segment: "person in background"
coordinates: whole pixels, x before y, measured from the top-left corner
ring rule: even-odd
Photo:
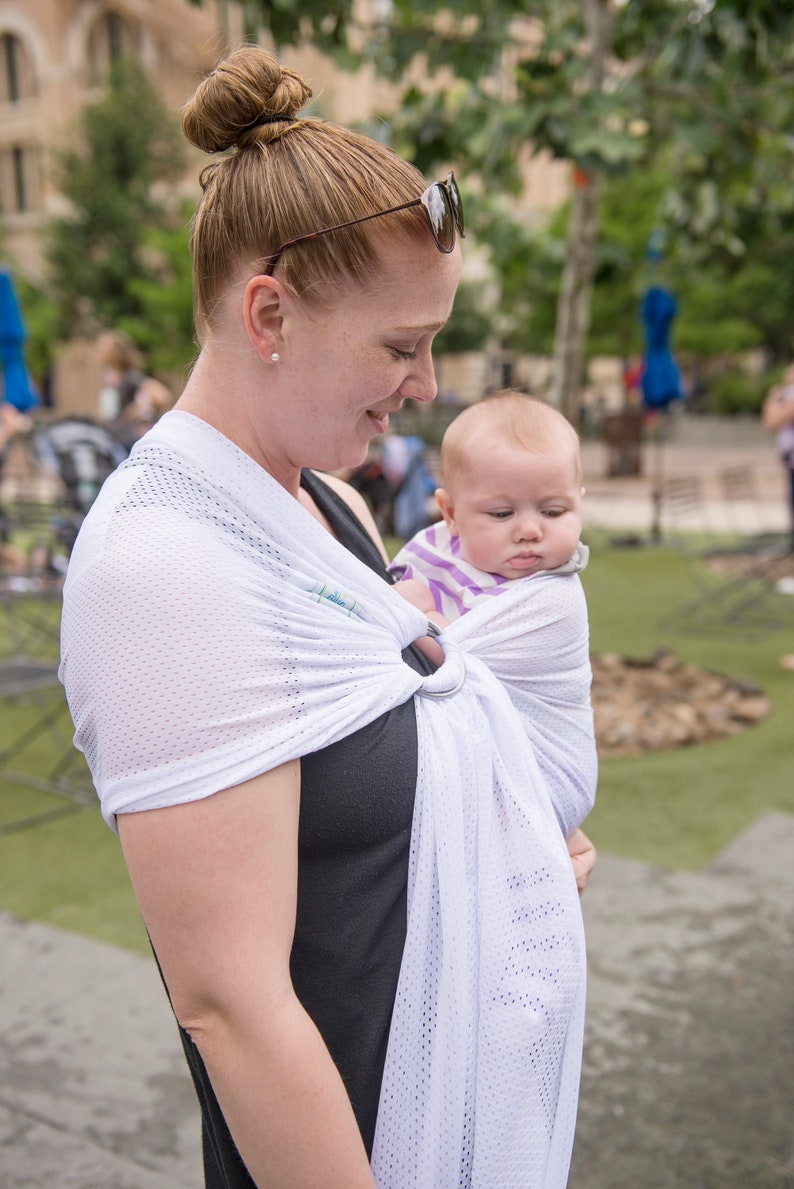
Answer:
[[[2,478],[7,456],[7,449],[12,440],[20,435],[29,433],[33,425],[33,419],[29,414],[21,412],[17,407],[4,398],[0,381],[0,479]],[[27,555],[17,545],[12,542],[7,515],[0,503],[0,566],[14,569],[24,567]]]
[[[446,430],[441,447],[442,486],[435,494],[444,520],[421,531],[401,549],[390,566],[398,592],[433,617],[447,638],[474,651],[504,683],[522,717],[565,836],[572,837],[593,808],[597,782],[597,757],[590,692],[592,680],[586,600],[578,573],[587,565],[588,551],[581,541],[583,487],[578,433],[561,413],[539,399],[511,390],[490,395],[458,415]]]
[[[506,691],[477,657],[452,648],[437,668],[416,646],[433,629],[427,617],[392,590],[383,549],[363,499],[327,473],[360,466],[403,402],[436,397],[432,342],[449,318],[461,270],[462,206],[454,176],[431,183],[384,144],[302,112],[312,93],[306,81],[263,49],[248,46],[218,63],[183,109],[183,131],[194,146],[211,155],[192,229],[195,316],[200,351],[184,391],[107,481],[83,524],[71,558],[64,595],[61,670],[79,746],[86,754],[107,823],[116,831],[180,1030],[202,1109],[206,1184],[214,1189],[375,1189],[566,1185],[578,1097],[585,986],[584,936],[572,861],[526,735]]]
[[[790,365],[784,372],[781,383],[773,386],[769,391],[762,407],[762,422],[767,429],[775,433],[778,456],[787,474],[788,500],[791,519],[791,550],[794,551],[794,365]]]
[[[97,339],[96,348],[101,374],[98,404],[99,417],[125,445],[130,446],[141,437],[173,402],[173,397],[168,387],[145,371],[143,355],[129,334],[119,328],[101,332]]]
[[[0,467],[4,460],[7,446],[15,436],[29,432],[34,422],[29,414],[20,412],[13,404],[4,399],[0,389]]]
[[[780,383],[770,388],[762,407],[762,422],[767,429],[775,433],[778,457],[786,472],[789,508],[791,520],[791,540],[790,549],[794,554],[794,364],[787,367]],[[794,670],[794,654],[785,654],[780,662],[785,669]]]

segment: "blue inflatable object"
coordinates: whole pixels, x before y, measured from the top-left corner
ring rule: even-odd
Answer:
[[[671,325],[677,313],[676,299],[665,289],[655,286],[648,289],[642,302],[641,313],[646,333],[646,350],[644,370],[641,383],[644,404],[651,409],[664,408],[682,396],[680,373],[671,353],[669,345]]]
[[[6,269],[0,269],[0,362],[2,366],[4,399],[22,413],[28,412],[41,404],[41,399],[28,372],[24,355],[24,345],[28,336],[24,324],[11,273]]]

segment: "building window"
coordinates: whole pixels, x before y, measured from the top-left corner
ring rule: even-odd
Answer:
[[[19,38],[11,34],[0,34],[0,102],[15,103],[35,95],[35,86],[31,60]]]
[[[0,214],[7,215],[24,213],[38,209],[41,201],[39,165],[39,154],[37,148],[26,146],[17,145],[0,150]]]
[[[95,23],[89,36],[88,53],[92,84],[97,85],[104,81],[111,67],[123,58],[139,54],[139,37],[136,28],[116,12],[109,11]]]

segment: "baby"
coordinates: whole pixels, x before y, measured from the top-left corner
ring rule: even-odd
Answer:
[[[566,838],[579,826],[592,808],[598,776],[590,693],[589,629],[584,594],[578,574],[587,563],[588,550],[581,542],[583,488],[578,435],[566,418],[545,402],[507,390],[484,399],[461,413],[447,429],[441,447],[441,486],[435,495],[444,520],[421,531],[402,548],[390,567],[398,592],[437,622],[446,638],[479,656],[505,685],[522,717]]]

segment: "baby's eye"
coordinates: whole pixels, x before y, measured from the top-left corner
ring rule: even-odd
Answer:
[[[557,518],[565,514],[566,509],[562,508],[551,508],[544,510],[543,515],[549,518]]]
[[[512,514],[512,510],[495,510],[489,512],[488,515],[497,520],[504,520],[510,517]]]

